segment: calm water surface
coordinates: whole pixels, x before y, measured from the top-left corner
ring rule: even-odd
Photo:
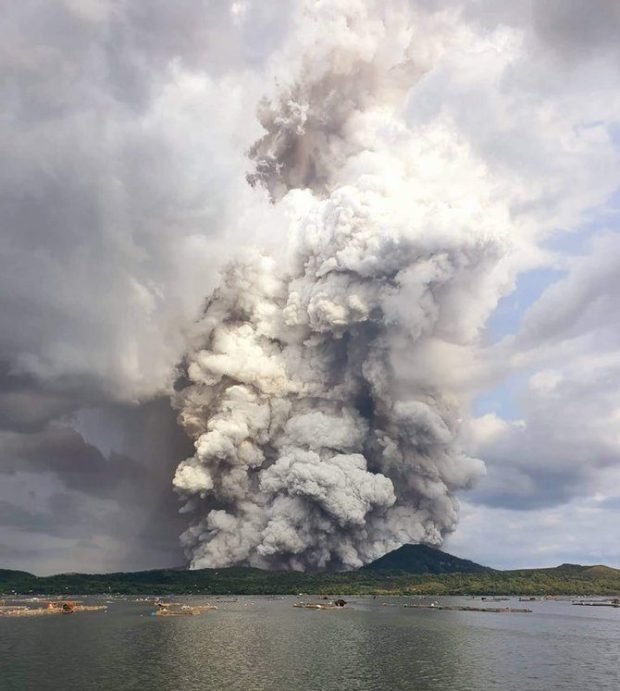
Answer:
[[[398,690],[441,691],[620,691],[620,609],[575,607],[558,601],[483,603],[454,598],[439,598],[444,602],[489,606],[531,607],[532,614],[498,614],[404,609],[405,598],[376,599],[347,598],[350,604],[343,612],[292,609],[293,597],[274,599],[241,597],[237,602],[218,602],[219,610],[188,618],[152,617],[149,603],[118,599],[109,604],[109,612],[26,619],[0,619],[0,690],[52,690],[56,691],[125,690],[309,691]],[[205,598],[183,598],[188,602],[206,602]]]

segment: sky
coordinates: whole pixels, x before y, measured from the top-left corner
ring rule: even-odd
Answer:
[[[468,339],[428,365],[429,372],[460,400],[463,424],[460,442],[467,453],[484,461],[487,473],[470,490],[459,492],[460,522],[444,544],[448,551],[501,569],[571,562],[620,564],[616,525],[620,517],[620,329],[620,67],[620,8],[614,0],[418,0],[230,1],[28,0],[5,10],[0,21],[0,59],[4,73],[0,129],[0,566],[41,573],[173,567],[186,562],[177,536],[187,527],[171,482],[178,464],[194,452],[169,403],[177,366],[191,347],[194,325],[226,262],[249,245],[270,248],[286,243],[289,230],[283,213],[245,180],[253,165],[247,154],[265,132],[257,113],[262,98],[274,98],[282,84],[294,83],[326,43],[366,38],[353,24],[337,24],[340,17],[366,14],[369,47],[386,16],[407,18],[408,55],[418,70],[405,88],[394,133],[407,129],[426,168],[415,175],[439,182],[428,191],[441,205],[472,199],[482,226],[501,225],[504,253],[482,296],[465,283],[454,319]],[[380,124],[381,136],[390,137],[391,124]],[[360,138],[361,146],[372,148],[377,140]],[[377,38],[376,56],[388,49]]]

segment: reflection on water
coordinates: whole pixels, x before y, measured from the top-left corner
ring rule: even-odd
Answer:
[[[194,617],[172,618],[151,617],[149,604],[118,600],[111,605],[108,613],[25,619],[0,619],[0,687],[3,691],[41,689],[72,691],[141,689],[239,691],[364,691],[414,689],[418,691],[551,691],[618,691],[620,687],[620,610],[573,608],[568,602],[532,602],[534,613],[526,615],[403,609],[404,599],[389,599],[385,607],[380,600],[357,598],[342,612],[292,609],[293,599],[241,598],[236,602],[221,603],[219,610]]]

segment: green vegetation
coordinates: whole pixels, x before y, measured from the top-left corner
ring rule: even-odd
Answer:
[[[620,594],[620,570],[602,566],[586,566],[565,564],[554,568],[506,571],[497,571],[425,546],[406,546],[393,553],[391,563],[399,563],[400,568],[382,569],[382,560],[354,572],[309,573],[289,572],[271,572],[242,567],[196,570],[171,569],[98,575],[88,574],[64,574],[47,577],[38,577],[22,571],[0,570],[0,593],[83,594],[117,593],[128,594],[295,594],[299,593],[356,595],[367,594],[395,595],[399,594],[452,595],[614,595]]]
[[[483,566],[472,561],[463,559],[426,545],[405,545],[400,548],[389,553],[362,568],[366,570],[395,571],[404,571],[410,573],[440,574],[451,573],[485,573],[493,571],[489,567]]]

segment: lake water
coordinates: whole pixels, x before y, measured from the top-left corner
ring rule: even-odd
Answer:
[[[87,613],[42,618],[0,619],[0,687],[1,691],[180,690],[299,691],[488,691],[620,691],[620,609],[579,607],[560,601],[482,603],[459,598],[437,598],[442,603],[487,606],[530,607],[533,614],[504,614],[406,609],[402,604],[416,601],[405,598],[346,598],[349,604],[342,612],[294,609],[292,596],[278,599],[241,597],[235,602],[216,602],[220,609],[192,617],[153,617],[149,603],[115,599],[106,613]],[[185,602],[204,603],[206,598],[176,598]]]

